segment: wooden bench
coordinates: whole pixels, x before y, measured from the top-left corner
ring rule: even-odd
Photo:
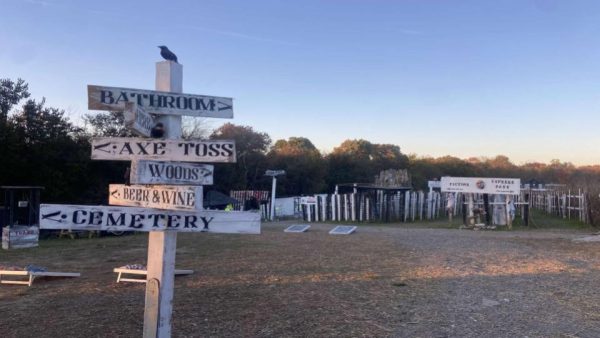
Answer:
[[[56,272],[32,272],[25,270],[12,271],[10,270],[0,270],[0,284],[13,284],[26,285],[31,286],[33,282],[36,277],[80,277],[80,273]],[[24,276],[28,278],[24,280],[6,279],[2,279],[3,276]]]
[[[147,277],[147,271],[148,270],[119,268],[115,268],[113,271],[118,274],[117,277],[117,283],[122,281],[127,282],[132,282],[147,283],[146,275]],[[181,270],[175,269],[175,275],[188,275],[193,274],[193,270]],[[134,275],[128,277],[122,275]],[[134,278],[134,276],[139,276],[138,278]]]

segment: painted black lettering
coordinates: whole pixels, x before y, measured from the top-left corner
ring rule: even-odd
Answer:
[[[219,150],[221,145],[217,143],[212,143],[208,145],[209,150],[208,155],[214,157],[219,156],[220,152]]]
[[[113,214],[109,213],[107,216],[107,226],[125,226],[125,215],[124,213],[120,213],[117,219],[114,218]]]
[[[81,214],[81,216],[85,216],[87,215],[87,211],[83,210],[77,210],[73,212],[72,222],[75,224],[85,224],[86,221],[85,218],[81,220],[79,220],[79,214]]]
[[[175,108],[175,107],[173,103],[174,103],[175,99],[173,96],[168,96],[167,98],[166,96],[166,101],[170,108]]]
[[[164,166],[156,165],[152,164],[148,164],[150,171],[152,177],[162,177],[162,173],[164,172]]]
[[[179,219],[180,221],[181,216],[177,215],[167,215],[167,226],[168,228],[172,227],[176,228],[180,226]]]
[[[184,217],[184,228],[198,228],[198,226],[196,224],[197,220],[197,216],[193,215],[187,215],[185,216]]]
[[[126,92],[120,92],[120,93],[119,97],[115,100],[115,104],[119,104],[121,102],[129,102],[129,100]]]
[[[210,221],[211,223],[214,218],[215,217],[211,217],[210,219],[208,219],[205,217],[200,217],[200,218],[204,225],[203,230],[204,231],[208,231],[209,229],[209,227]]]
[[[133,151],[129,143],[127,142],[126,141],[123,145],[122,149],[120,150],[119,154],[123,154],[125,150],[126,152],[126,153],[130,155],[133,154]]]
[[[132,214],[129,226],[130,228],[134,228],[138,229],[143,227],[144,225],[142,221],[145,218],[143,214]]]
[[[91,213],[90,211],[90,215],[89,219],[88,224],[93,225],[100,225],[102,224],[102,220],[103,212],[101,211],[92,211]]]
[[[233,156],[234,152],[233,147],[234,149],[234,144],[230,143],[226,143],[222,145],[222,155],[228,157]]]
[[[146,149],[150,144],[151,143],[146,143],[145,145],[141,143],[136,143],[140,152],[137,154],[143,155],[147,155],[149,154]]]
[[[181,205],[185,204],[184,193],[182,192],[176,192],[175,195],[174,202],[173,200],[173,205]]]
[[[107,104],[113,104],[115,100],[114,101],[113,93],[110,91],[101,90],[101,102]]]
[[[160,219],[164,219],[165,217],[165,215],[161,214],[150,214],[149,217],[153,218],[153,223],[152,227],[160,227],[160,225],[158,223]]]
[[[154,143],[154,155],[164,155],[166,151],[165,152],[166,143],[162,142],[156,142],[158,143]]]
[[[207,156],[208,150],[207,144],[203,143],[198,143],[200,144],[196,144],[195,151],[196,156],[203,157]]]

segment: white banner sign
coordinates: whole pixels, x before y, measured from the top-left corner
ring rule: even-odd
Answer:
[[[163,231],[196,232],[260,234],[261,220],[260,212],[212,211],[174,211],[129,207],[43,204],[40,207],[40,229],[66,229],[96,231]]]
[[[219,97],[185,94],[169,92],[123,88],[92,85],[88,85],[88,109],[95,110],[124,111],[126,103],[133,102],[143,109],[148,113],[170,115],[182,115],[200,117],[227,118],[233,118],[233,102],[232,98]]]
[[[520,192],[520,179],[510,178],[484,178],[462,177],[442,177],[441,182],[441,192],[448,192],[474,193],[491,194],[518,195]]]
[[[225,162],[232,163],[236,162],[235,141],[225,140],[180,140],[158,139],[132,138],[113,138],[102,137],[98,138],[92,138],[92,147],[91,158],[95,160],[120,160],[124,161],[137,160],[157,160],[191,162]]]
[[[151,131],[156,124],[156,122],[152,116],[146,112],[140,107],[132,103],[128,103],[123,113],[124,117],[125,126],[141,136],[150,137],[151,135]]]
[[[174,162],[148,161],[143,160],[139,161],[135,161],[131,162],[130,181],[133,184],[162,184],[185,185],[213,185],[213,180],[214,166],[210,165],[197,163]]]
[[[199,210],[202,206],[202,186],[173,186],[151,185],[137,185],[109,184],[109,205],[132,206],[171,210]]]

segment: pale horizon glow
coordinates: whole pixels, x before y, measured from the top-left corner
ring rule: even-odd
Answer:
[[[250,126],[277,139],[302,136],[308,138],[321,150],[327,153],[347,139],[364,139],[374,143],[398,144],[403,153],[437,157],[449,155],[461,158],[507,156],[515,165],[530,162],[548,163],[554,159],[579,165],[600,164],[599,135],[600,118],[600,3],[594,1],[514,0],[500,2],[462,1],[445,2],[416,0],[396,1],[339,0],[294,2],[286,1],[122,1],[85,2],[73,0],[8,0],[2,3],[4,29],[0,31],[0,78],[25,79],[35,100],[46,96],[48,106],[65,109],[74,122],[87,112],[86,86],[90,84],[145,89],[154,88],[154,63],[161,60],[156,46],[164,44],[177,54],[184,67],[184,93],[234,97],[234,120],[206,119],[213,128],[227,122]]]

